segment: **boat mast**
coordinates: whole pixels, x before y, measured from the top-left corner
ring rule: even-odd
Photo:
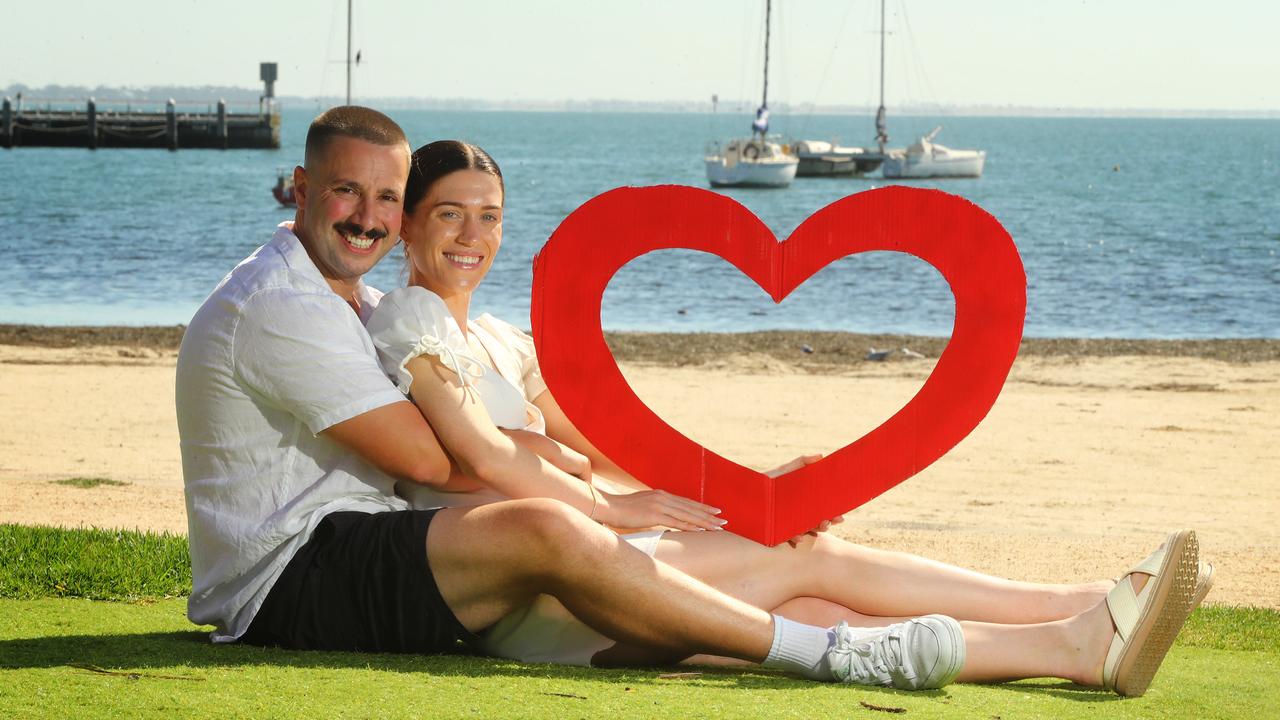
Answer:
[[[880,153],[883,154],[889,138],[887,134],[886,113],[884,100],[885,78],[885,0],[881,0],[880,47],[880,92],[879,105],[876,116],[877,141]]]
[[[767,103],[769,74],[768,70],[769,66],[770,27],[771,11],[771,0],[766,0],[766,13],[764,59],[763,87],[762,104],[758,111],[756,120],[753,124],[753,130],[760,135],[761,140],[764,140],[768,127],[768,108]]]
[[[347,0],[347,42],[346,65],[346,105],[351,105],[352,56],[352,4],[353,0]]]
[[[768,74],[769,60],[770,32],[771,0],[766,0],[766,26],[764,54],[763,96],[762,101],[762,107],[767,108],[767,101],[769,73]]]

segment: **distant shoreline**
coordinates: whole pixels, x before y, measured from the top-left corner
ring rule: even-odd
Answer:
[[[358,103],[384,110],[424,110],[450,112],[686,113],[712,114],[716,111],[706,99],[631,100],[620,98],[552,98],[537,100],[521,100],[462,97],[431,98],[403,96],[361,97]],[[1065,106],[903,104],[894,108],[894,117],[1124,118],[1143,119],[1280,119],[1280,108],[1120,108]],[[0,90],[0,96],[16,97],[20,93],[34,106],[45,102],[82,104],[88,97],[96,97],[99,106],[112,103],[163,104],[172,97],[181,105],[203,105],[224,99],[233,104],[257,105],[261,94],[261,87],[212,86],[94,87],[61,84],[34,88],[16,82]],[[776,102],[771,108],[776,116],[875,116],[875,106]],[[285,109],[327,107],[342,104],[343,97],[283,95],[275,99]],[[722,98],[718,104],[719,112],[752,112],[757,100]]]
[[[871,348],[899,350],[904,347],[928,357],[940,356],[947,338],[823,331],[777,330],[728,333],[606,332],[606,338],[619,360],[671,366],[696,365],[715,361],[729,355],[759,354],[818,370],[823,367],[844,366],[864,361]],[[1280,361],[1280,339],[1257,338],[1222,339],[1024,338],[1019,356],[1058,357],[1109,357],[1120,356],[1191,357],[1238,363]],[[110,346],[145,348],[160,351],[177,351],[185,326],[52,326],[0,324],[0,345],[59,348]],[[909,356],[899,351],[889,354],[887,361],[903,360]]]

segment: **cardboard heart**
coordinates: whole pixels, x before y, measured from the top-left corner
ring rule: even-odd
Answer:
[[[965,199],[938,191],[895,186],[863,192],[838,200],[812,215],[781,243],[752,212],[727,196],[688,186],[617,188],[587,201],[564,220],[535,259],[531,322],[544,379],[567,416],[601,451],[646,484],[719,507],[733,532],[772,546],[861,505],[917,473],[948,452],[983,419],[999,393],[1019,348],[1025,314],[1026,280],[1021,260],[1010,236],[995,218]],[[908,403],[874,430],[816,463],[774,479],[726,459],[683,436],[644,405],[628,385],[605,342],[600,323],[602,295],[613,274],[632,259],[657,249],[695,249],[720,256],[753,280],[778,303],[819,269],[847,255],[871,251],[897,251],[914,255],[936,268],[948,282],[956,302],[951,338],[928,380]]]

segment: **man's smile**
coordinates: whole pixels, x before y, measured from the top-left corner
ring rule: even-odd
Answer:
[[[375,229],[366,230],[362,227],[353,223],[339,223],[334,226],[335,230],[345,242],[351,251],[360,254],[367,254],[373,252],[374,245],[381,239],[386,236],[386,233]]]

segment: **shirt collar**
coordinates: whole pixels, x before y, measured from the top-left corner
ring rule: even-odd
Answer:
[[[285,221],[279,224],[269,244],[272,249],[279,252],[288,266],[303,276],[327,289],[331,289],[294,232],[294,221]],[[367,286],[362,279],[357,283],[356,296],[359,300],[361,321],[366,321],[382,296],[381,292],[374,288]]]

